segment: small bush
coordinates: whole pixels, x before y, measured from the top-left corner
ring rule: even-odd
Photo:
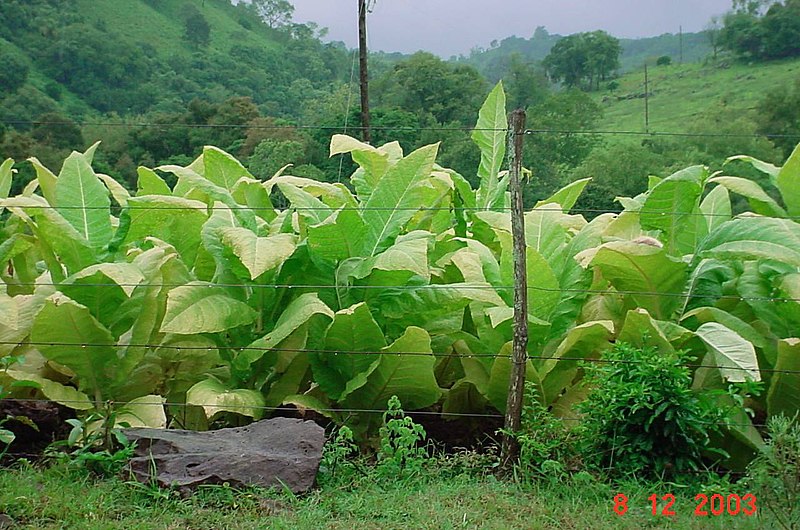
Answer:
[[[755,495],[761,505],[772,514],[781,527],[788,529],[800,529],[800,418],[797,414],[793,419],[778,414],[767,421],[768,438],[767,443],[750,465],[748,471],[747,482],[751,492]]]
[[[667,66],[671,65],[672,61],[672,57],[665,55],[658,57],[656,64],[658,66]]]
[[[652,348],[638,348],[619,343],[605,356],[605,362],[586,367],[587,377],[586,382],[592,389],[586,400],[577,407],[584,416],[583,439],[587,459],[613,476],[633,475],[642,478],[668,478],[702,468],[703,454],[710,452],[725,456],[723,452],[710,447],[710,435],[720,430],[719,424],[726,414],[716,403],[711,394],[698,394],[691,390],[691,375],[685,364],[688,359],[685,353],[663,354]]]
[[[526,480],[532,478],[536,479],[561,480],[569,470],[576,454],[574,450],[575,435],[539,401],[535,387],[526,383],[520,431],[511,434],[519,445],[520,452],[517,472],[519,477]]]
[[[380,448],[377,456],[378,462],[376,468],[378,475],[385,477],[401,477],[413,475],[421,471],[428,459],[428,451],[425,445],[427,434],[422,426],[414,422],[412,418],[406,416],[401,407],[400,399],[393,395],[388,402],[388,409],[384,414],[383,425],[380,429]]]

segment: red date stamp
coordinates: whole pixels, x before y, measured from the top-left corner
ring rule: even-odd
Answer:
[[[749,493],[742,496],[735,494],[724,495],[720,494],[697,494],[694,498],[695,503],[693,515],[700,517],[728,515],[733,516],[754,516],[757,511],[757,497],[753,494]],[[648,498],[653,516],[676,516],[676,496],[670,493],[659,496],[653,493]],[[628,512],[629,497],[619,492],[613,499],[614,504],[613,510],[619,517],[624,515]]]

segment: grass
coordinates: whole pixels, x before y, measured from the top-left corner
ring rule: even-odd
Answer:
[[[586,473],[579,473],[571,478],[546,484],[526,485],[481,474],[448,474],[441,465],[426,476],[392,482],[365,477],[354,487],[327,487],[298,498],[289,494],[255,490],[238,491],[226,486],[207,487],[185,500],[173,491],[153,489],[119,479],[100,479],[58,464],[41,468],[23,462],[10,469],[0,470],[0,515],[0,527],[12,520],[15,528],[148,529],[248,529],[259,528],[282,529],[400,529],[415,528],[550,529],[563,528],[624,529],[657,528],[696,529],[769,528],[772,522],[769,518],[740,516],[698,517],[693,515],[695,489],[663,485],[624,484],[613,487],[599,483]],[[648,497],[652,494],[677,494],[676,517],[652,516]],[[613,496],[621,492],[630,497],[628,513],[620,517],[613,512]],[[733,486],[719,486],[719,493],[731,493]]]
[[[654,67],[649,69],[650,101],[650,131],[673,132],[686,131],[687,125],[702,117],[709,108],[716,105],[722,105],[743,113],[750,113],[769,91],[779,86],[792,84],[800,75],[800,60],[794,59],[751,65],[729,61],[723,61],[716,65],[690,64]],[[620,130],[643,131],[645,123],[644,72],[640,70],[621,76],[617,81],[620,86],[612,92],[604,91],[596,94],[596,100],[604,110],[604,116],[599,128],[606,130]]]

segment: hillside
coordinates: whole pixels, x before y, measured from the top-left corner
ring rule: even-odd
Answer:
[[[22,75],[27,70],[27,82],[2,101],[1,118],[17,120],[33,119],[44,112],[60,112],[73,117],[97,112],[122,114],[176,110],[195,98],[218,102],[234,96],[247,96],[274,115],[292,115],[303,107],[303,95],[346,77],[349,65],[347,52],[336,45],[321,43],[311,26],[291,25],[273,29],[262,23],[255,13],[244,5],[234,6],[227,0],[190,1],[174,0],[4,0],[0,25],[0,56],[7,57]]]
[[[723,107],[732,114],[750,114],[768,92],[780,86],[791,86],[800,76],[800,60],[795,59],[768,63],[757,63],[750,65],[733,62],[725,62],[715,65],[690,64],[655,67],[649,69],[650,94],[649,101],[650,130],[661,132],[685,132],[688,124],[706,116],[711,109],[718,106]],[[619,87],[613,91],[606,91],[593,96],[604,110],[600,128],[607,130],[643,131],[645,123],[644,72],[640,70],[623,75],[618,79]],[[713,133],[714,125],[709,124],[705,131]]]

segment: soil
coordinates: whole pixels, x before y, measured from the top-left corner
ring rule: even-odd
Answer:
[[[70,427],[65,420],[75,417],[73,410],[55,403],[42,401],[18,401],[6,399],[0,401],[0,418],[12,417],[2,427],[11,431],[17,436],[0,463],[8,463],[19,458],[36,459],[40,457],[48,445],[55,441],[66,439],[69,433]],[[16,417],[25,417],[37,428],[32,427],[25,422],[12,419]]]

